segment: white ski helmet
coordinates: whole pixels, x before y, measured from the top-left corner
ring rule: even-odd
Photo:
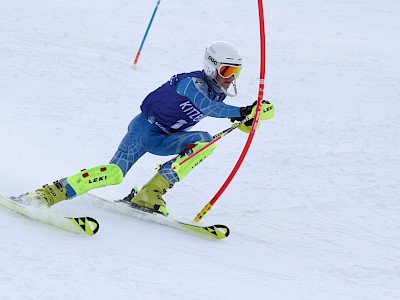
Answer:
[[[216,86],[227,95],[233,97],[237,95],[236,80],[239,75],[242,65],[242,56],[240,51],[237,47],[232,44],[228,42],[221,41],[217,41],[208,45],[205,50],[203,63],[204,67],[204,71],[206,75],[210,80]],[[219,84],[216,80],[217,73],[218,74],[223,77],[227,78],[233,75],[234,79],[232,83],[234,90],[234,94],[230,93]]]

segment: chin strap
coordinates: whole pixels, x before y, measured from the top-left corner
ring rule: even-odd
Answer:
[[[223,93],[230,97],[236,97],[237,95],[236,78],[234,78],[233,82],[232,80],[232,85],[234,90],[234,94],[232,94],[227,90],[222,87],[217,81],[216,79],[212,79],[212,83],[218,87]]]

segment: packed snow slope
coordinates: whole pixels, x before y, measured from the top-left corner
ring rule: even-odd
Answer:
[[[135,219],[92,206],[87,195],[54,206],[51,210],[61,214],[93,216],[100,222],[100,231],[93,237],[75,235],[28,219],[0,207],[0,294],[2,299],[204,299],[353,300],[400,299],[400,227],[399,222],[400,134],[400,78],[400,1],[310,0],[271,0],[264,3],[267,40],[266,97],[276,105],[275,119],[264,122],[256,134],[250,151],[233,182],[202,222],[230,225],[232,235],[224,240],[213,240]],[[240,0],[230,1],[162,1],[145,44],[136,71],[130,68],[157,1],[99,0],[64,0],[54,1],[2,0],[0,4],[0,113],[1,195],[17,195],[81,170],[108,162],[125,133],[129,120],[138,113],[141,99],[176,73],[201,69],[204,47],[214,40],[226,40],[234,43],[243,51],[244,67],[238,82],[239,96],[227,102],[240,106],[251,104],[257,98],[259,73],[259,37],[257,1]],[[191,220],[217,191],[230,172],[248,136],[238,130],[220,141],[216,152],[166,195],[169,211]],[[169,159],[146,154],[132,169],[121,185],[100,189],[93,192],[110,200],[125,196],[134,185],[143,185],[154,173],[156,164]],[[228,120],[207,118],[194,129],[216,133],[231,125]]]

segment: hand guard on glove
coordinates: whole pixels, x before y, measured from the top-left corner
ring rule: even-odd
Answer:
[[[238,127],[241,131],[248,133],[249,133],[251,128],[256,110],[257,101],[254,102],[254,103],[248,106],[242,107],[240,108],[240,112],[241,116],[240,117],[236,117],[230,118],[231,122],[239,121],[240,122],[244,120],[248,116],[249,120],[245,122]],[[260,120],[265,120],[273,118],[275,110],[273,104],[266,100],[262,100],[262,106],[260,112]],[[260,124],[258,124],[257,129],[259,125]]]

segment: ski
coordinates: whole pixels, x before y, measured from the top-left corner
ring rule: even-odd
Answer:
[[[57,227],[66,231],[78,234],[85,234],[90,236],[96,234],[99,228],[99,223],[94,219],[90,217],[71,217],[58,215],[51,212],[48,207],[39,207],[35,205],[25,205],[22,203],[18,202],[18,198],[13,199],[6,197],[0,196],[0,204],[5,207],[11,210],[27,217],[34,220]]]
[[[224,225],[215,225],[205,226],[198,224],[183,221],[176,218],[170,215],[169,216],[165,216],[161,214],[152,212],[147,210],[134,207],[127,203],[119,201],[110,201],[100,197],[94,195],[89,193],[88,196],[93,199],[92,203],[97,207],[104,208],[110,210],[133,217],[147,221],[149,221],[170,227],[191,232],[197,232],[209,236],[213,238],[222,239],[228,237],[230,232],[228,227]]]

